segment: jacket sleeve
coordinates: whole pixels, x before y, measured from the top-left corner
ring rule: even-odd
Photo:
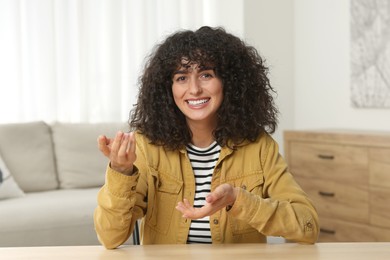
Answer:
[[[236,201],[228,214],[235,218],[245,221],[254,228],[266,236],[281,236],[289,240],[302,243],[315,243],[318,237],[319,230],[318,217],[316,210],[305,192],[300,187],[293,178],[292,174],[288,171],[286,163],[279,153],[278,145],[269,135],[263,135],[267,140],[261,148],[260,157],[260,161],[263,169],[264,179],[263,195],[259,195],[253,194],[246,190],[240,189]]]
[[[106,180],[104,185],[98,193],[97,201],[98,205],[94,213],[94,223],[98,238],[102,245],[109,249],[115,248],[124,243],[130,236],[134,227],[137,218],[133,217],[135,210],[134,210],[136,199],[135,195],[136,191],[137,179],[140,177],[138,172],[131,176],[127,176],[115,171],[108,166],[106,173]]]
[[[136,138],[137,146],[136,152],[137,158],[134,164],[134,173],[131,177],[115,171],[108,166],[106,172],[106,178],[105,183],[98,193],[97,201],[98,205],[94,213],[94,222],[95,228],[98,238],[102,245],[109,249],[115,248],[127,241],[133,231],[136,221],[144,216],[147,208],[147,190],[145,154],[142,150],[141,138]]]

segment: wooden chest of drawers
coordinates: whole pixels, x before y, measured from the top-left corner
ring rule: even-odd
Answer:
[[[284,131],[285,156],[291,172],[302,187],[313,201],[318,211],[321,229],[319,241],[390,241],[390,133],[331,131]]]

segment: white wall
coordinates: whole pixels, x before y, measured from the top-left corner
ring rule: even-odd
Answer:
[[[245,5],[245,36],[249,42],[253,44],[267,60],[270,66],[271,82],[279,94],[276,101],[281,113],[279,128],[274,136],[283,150],[282,132],[287,129],[342,129],[365,130],[390,131],[390,109],[379,109],[355,108],[351,106],[350,95],[350,0],[294,0],[289,1],[281,0],[246,0]]]
[[[295,57],[294,62],[295,74],[294,91],[295,95],[294,102],[295,113],[294,128],[299,129],[308,129],[325,128],[375,130],[390,131],[390,109],[358,109],[352,107],[350,99],[350,36],[349,32],[350,26],[350,0],[296,0],[294,9],[295,21],[294,33],[295,37]]]
[[[280,112],[278,129],[273,136],[280,145],[281,152],[283,152],[283,138],[282,134],[284,129],[289,129],[293,128],[295,115],[294,110],[294,37],[293,33],[294,25],[293,12],[294,8],[293,1],[277,0],[245,0],[245,39],[252,45],[257,48],[261,56],[265,59],[269,69],[271,84],[277,93],[276,104]]]

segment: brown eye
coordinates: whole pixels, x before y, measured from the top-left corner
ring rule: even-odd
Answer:
[[[201,76],[201,78],[205,79],[209,79],[213,77],[214,76],[210,73],[203,73]]]
[[[180,82],[181,81],[185,81],[186,79],[186,77],[184,76],[178,76],[175,80],[175,81]]]

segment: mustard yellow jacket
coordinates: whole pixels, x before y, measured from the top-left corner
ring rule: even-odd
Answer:
[[[243,243],[266,242],[266,236],[281,236],[289,240],[304,243],[314,243],[317,239],[319,229],[317,213],[312,203],[303,190],[297,184],[288,170],[285,162],[279,153],[277,143],[267,134],[262,134],[256,142],[246,142],[234,148],[222,147],[219,159],[214,170],[211,186],[211,191],[223,183],[229,183],[235,187],[241,188],[233,207],[229,210],[223,209],[210,216],[210,228],[213,243]],[[191,165],[185,149],[173,151],[167,150],[160,146],[150,144],[147,138],[140,134],[136,134],[136,148],[137,158],[135,165],[137,170],[133,176],[126,176],[107,167],[106,180],[98,195],[98,204],[94,216],[95,228],[100,242],[107,248],[114,248],[125,242],[131,234],[136,220],[142,217],[141,228],[141,244],[172,244],[186,243],[191,220],[182,218],[182,214],[174,207],[186,197],[192,204],[195,191],[195,181]]]

